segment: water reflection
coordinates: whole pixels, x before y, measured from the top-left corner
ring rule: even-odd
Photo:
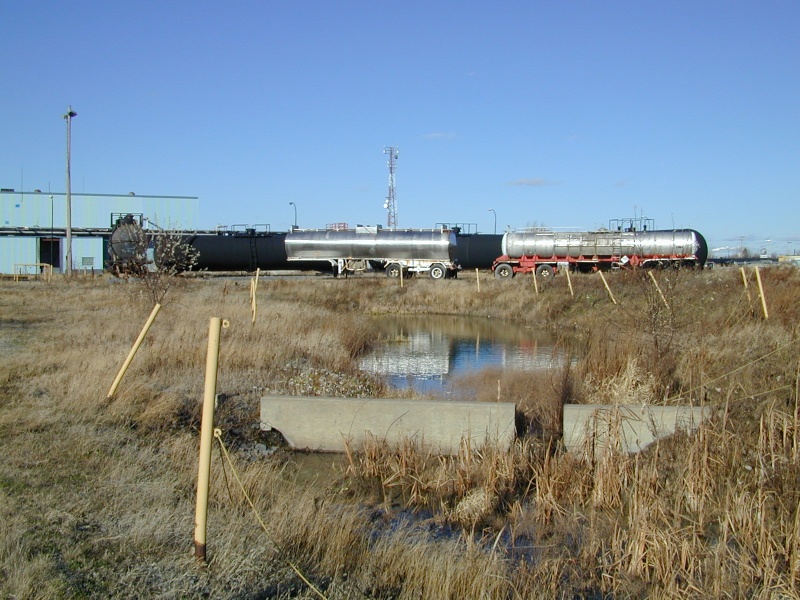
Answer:
[[[555,351],[552,336],[508,323],[484,319],[440,316],[380,317],[376,324],[389,341],[361,360],[360,369],[383,376],[390,385],[397,388],[412,388],[421,393],[446,394],[456,377],[491,368],[522,370],[530,371],[555,368],[564,363],[564,354]]]

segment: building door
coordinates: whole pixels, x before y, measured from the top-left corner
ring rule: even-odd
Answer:
[[[39,262],[52,265],[54,273],[61,268],[61,242],[60,238],[39,238]]]

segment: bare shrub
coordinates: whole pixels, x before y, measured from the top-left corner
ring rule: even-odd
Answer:
[[[139,284],[145,296],[152,304],[163,303],[167,293],[178,283],[177,274],[192,270],[199,260],[199,252],[182,236],[174,232],[162,231],[156,234],[148,234],[141,232],[142,239],[135,240],[132,257],[116,267],[117,271],[125,277],[130,277]],[[152,249],[153,259],[148,258],[148,249]]]

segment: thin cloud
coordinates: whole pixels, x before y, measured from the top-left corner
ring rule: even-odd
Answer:
[[[518,186],[539,187],[559,185],[560,182],[556,181],[543,179],[539,178],[523,178],[511,182],[507,185]]]

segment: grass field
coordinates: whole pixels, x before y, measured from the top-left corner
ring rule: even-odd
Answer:
[[[730,268],[696,272],[672,271],[641,273],[606,274],[616,305],[596,275],[572,276],[573,296],[560,276],[536,292],[529,278],[498,283],[484,273],[479,292],[474,273],[452,281],[406,280],[403,286],[384,278],[276,277],[259,281],[257,321],[252,321],[249,278],[179,278],[169,290],[155,322],[113,399],[106,398],[111,383],[152,308],[152,297],[138,282],[99,278],[0,283],[0,523],[0,596],[5,598],[198,597],[223,598],[795,598],[800,592],[800,415],[798,411],[800,274],[790,267],[761,270],[769,317],[765,318],[752,271],[745,289],[740,271]],[[467,381],[478,399],[514,401],[525,418],[525,430],[511,450],[465,447],[457,458],[433,457],[411,443],[393,450],[378,441],[355,448],[311,480],[288,450],[271,451],[275,436],[259,430],[259,399],[264,393],[364,397],[402,395],[356,369],[359,356],[380,341],[374,319],[390,313],[474,315],[552,331],[575,362],[553,373],[493,372]],[[636,455],[566,453],[558,446],[563,403],[700,404],[713,408],[713,417],[693,434],[679,433]],[[208,325],[211,316],[230,320],[221,337],[216,423],[224,446],[214,443],[206,566],[197,565],[193,555],[194,503]]]

